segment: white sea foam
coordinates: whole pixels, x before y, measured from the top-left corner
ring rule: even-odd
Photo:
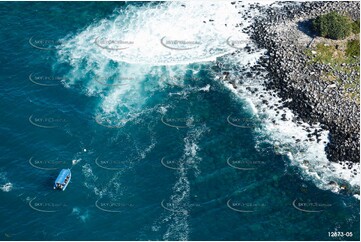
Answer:
[[[319,123],[310,125],[303,122],[296,123],[294,119],[295,116],[291,110],[283,107],[277,115],[278,110],[270,109],[268,106],[281,107],[283,103],[280,98],[276,97],[272,91],[266,91],[263,86],[267,80],[263,77],[251,76],[253,77],[246,77],[243,72],[239,72],[240,67],[250,67],[254,65],[265,52],[265,50],[257,49],[248,37],[243,37],[243,43],[254,50],[250,53],[240,50],[230,55],[226,54],[218,59],[222,71],[226,71],[232,74],[227,79],[242,80],[242,82],[237,84],[237,89],[225,80],[226,76],[219,75],[214,79],[222,80],[224,84],[238,96],[249,104],[249,108],[257,118],[262,119],[262,124],[261,129],[256,129],[259,139],[259,143],[266,141],[274,144],[278,144],[278,152],[290,159],[291,164],[301,168],[302,173],[305,178],[312,179],[319,188],[324,189],[328,189],[334,192],[338,192],[343,189],[345,183],[351,185],[354,190],[359,190],[360,172],[360,167],[356,164],[353,168],[357,172],[347,169],[345,166],[346,160],[341,163],[329,162],[326,155],[325,148],[328,142],[328,131],[322,130]],[[314,141],[310,141],[307,135],[314,132],[315,130],[319,131],[318,141],[313,137]],[[261,4],[277,6],[277,2],[272,1],[264,2],[253,1]],[[242,23],[244,27],[249,25],[252,21],[246,21]],[[251,11],[252,16],[259,14],[256,9]],[[281,114],[285,114],[286,120],[281,120]],[[264,104],[261,100],[268,100],[268,105]],[[251,92],[250,89],[259,89],[255,92]],[[234,30],[236,32],[242,30],[239,28]],[[229,70],[231,66],[234,70]]]
[[[155,225],[153,225],[153,228],[157,228],[164,223],[168,224],[166,232],[163,236],[162,240],[180,240],[184,241],[189,240],[189,219],[190,209],[192,206],[190,203],[190,186],[189,177],[192,172],[195,176],[199,175],[198,165],[201,159],[197,154],[199,150],[198,142],[201,138],[208,130],[207,126],[203,125],[188,131],[186,136],[184,139],[184,148],[182,157],[180,158],[179,169],[177,169],[177,179],[172,189],[173,193],[169,199],[165,199],[166,203],[161,205],[167,210],[166,214],[161,217],[160,221],[156,221]]]
[[[1,186],[0,188],[3,192],[7,192],[11,191],[13,187],[12,183],[8,182],[7,183]]]
[[[82,166],[82,172],[85,178],[84,185],[87,188],[93,191],[95,195],[101,198],[105,196],[112,199],[119,197],[123,194],[123,190],[121,185],[119,179],[123,173],[122,171],[117,171],[111,179],[107,182],[105,186],[100,186],[100,185],[98,181],[99,177],[94,174],[92,166],[90,164],[86,164]]]
[[[88,210],[86,208],[84,212],[83,210],[78,207],[73,207],[71,214],[72,215],[76,217],[76,218],[80,220],[84,223],[88,221],[90,218],[90,214]]]
[[[98,190],[95,184],[98,179],[98,178],[93,172],[92,168],[90,164],[86,164],[82,166],[82,172],[85,178],[84,185],[86,187],[89,189],[93,189],[95,193],[95,194],[100,195]]]
[[[190,67],[185,64],[200,62],[213,61],[218,57],[224,56],[223,63],[239,66],[253,65],[262,54],[262,50],[247,54],[242,48],[247,45],[254,48],[248,36],[240,31],[251,23],[251,19],[245,20],[241,17],[247,9],[247,2],[245,8],[241,8],[242,3],[236,3],[237,8],[229,2],[171,2],[133,6],[115,13],[110,17],[91,25],[76,35],[66,39],[58,50],[59,60],[70,64],[72,68],[64,82],[65,86],[70,87],[80,85],[84,93],[102,97],[96,112],[102,122],[125,125],[145,114],[156,110],[164,113],[168,112],[166,106],[145,109],[144,106],[149,98],[170,83],[165,80],[171,79],[173,84],[184,86],[182,78],[176,79],[174,83],[174,78],[159,78],[157,83],[153,77],[176,76],[184,77]],[[354,176],[337,164],[328,162],[324,149],[327,142],[328,131],[320,131],[320,142],[314,141],[303,142],[308,138],[305,129],[315,130],[320,128],[318,124],[311,126],[305,123],[298,124],[292,121],[294,114],[287,108],[282,109],[288,121],[282,121],[276,112],[262,103],[262,99],[267,99],[270,105],[281,105],[281,101],[270,92],[265,91],[262,87],[264,79],[238,77],[250,85],[260,85],[255,95],[248,91],[244,85],[235,90],[232,85],[226,85],[240,97],[249,102],[255,116],[262,120],[262,127],[257,131],[260,142],[267,141],[279,146],[278,152],[284,155],[288,155],[292,165],[300,167],[304,177],[311,178],[319,188],[338,192],[341,188],[329,182],[342,182],[346,181],[355,186],[360,178],[359,166],[357,167],[358,175]],[[162,219],[171,223],[163,239],[175,239],[188,240],[188,213],[176,213]],[[187,169],[180,169],[178,179],[173,188],[174,193],[169,199],[178,209],[182,209],[189,196],[189,185]],[[94,184],[95,177],[89,165],[84,165],[83,170],[87,186],[91,186],[98,195],[102,196],[107,190],[100,190]],[[186,50],[183,46],[165,47],[161,40],[198,41]],[[185,153],[193,162],[197,152],[197,142],[185,140]],[[229,38],[241,42],[237,49],[226,43]],[[113,44],[117,41],[128,41],[128,46]],[[210,86],[206,86],[197,91],[208,91]],[[106,43],[95,42],[101,37]],[[174,47],[183,48],[183,50],[171,49]],[[188,96],[187,92],[177,94]],[[236,55],[226,55],[236,51]],[[114,47],[123,49],[114,51]],[[114,176],[115,180],[121,172]],[[199,70],[193,69],[194,74]],[[161,222],[153,226],[158,227]],[[261,92],[265,97],[260,97]],[[301,142],[294,140],[299,138]]]
[[[208,84],[207,85],[201,88],[199,88],[200,91],[209,92],[211,86]]]
[[[250,21],[241,19],[241,13],[247,11],[247,5],[241,8],[241,4],[233,5],[228,2],[212,2],[193,1],[189,2],[168,2],[154,4],[150,3],[136,6],[130,5],[126,8],[114,12],[110,17],[92,24],[74,36],[69,36],[63,40],[58,50],[59,62],[65,62],[73,66],[63,82],[66,87],[79,86],[86,95],[96,95],[102,97],[96,116],[99,122],[109,126],[123,126],[130,122],[137,120],[143,114],[153,110],[144,110],[144,105],[153,95],[157,91],[169,84],[183,86],[185,73],[189,70],[186,64],[213,60],[217,57],[233,52],[241,46],[250,38],[236,28],[246,28]],[[174,45],[165,43],[162,39],[169,41],[193,41],[200,42],[189,47]],[[192,69],[193,74],[197,73],[199,69]],[[209,91],[207,86],[200,91]],[[175,51],[174,47],[181,47]],[[156,80],[158,76],[158,84]]]
[[[110,179],[105,184],[99,181],[99,177],[96,175],[96,171],[91,164],[87,163],[82,166],[82,173],[84,176],[84,186],[89,189],[93,191],[96,196],[100,198],[106,197],[110,199],[116,200],[121,198],[123,196],[126,189],[122,184],[122,180],[124,173],[132,169],[137,162],[145,158],[154,148],[156,144],[156,139],[154,138],[154,134],[148,126],[150,134],[149,144],[145,146],[144,145],[140,146],[134,141],[132,148],[134,149],[135,155],[124,161],[125,166],[116,170]],[[144,142],[144,140],[141,141]]]
[[[60,55],[65,56],[69,62],[75,62],[84,58],[84,53],[91,55],[128,63],[158,65],[175,65],[214,60],[217,57],[234,51],[234,47],[228,46],[225,40],[236,33],[236,25],[241,21],[237,13],[243,9],[237,9],[227,1],[213,2],[192,1],[190,2],[167,2],[160,4],[146,4],[142,6],[129,6],[125,9],[120,10],[111,17],[103,20],[90,26],[80,33],[63,44],[60,50]],[[172,45],[166,42],[175,41],[186,42],[186,46]],[[239,33],[238,37],[247,38],[245,34]],[[190,44],[195,42],[199,44]]]
[[[280,98],[276,97],[272,91],[265,90],[264,84],[267,80],[262,77],[251,77],[247,78],[244,75],[237,80],[242,80],[242,83],[237,85],[237,90],[229,83],[224,84],[239,97],[250,104],[250,109],[254,111],[254,116],[261,120],[261,128],[256,129],[259,143],[266,142],[273,144],[275,148],[275,152],[288,157],[290,164],[300,168],[304,178],[310,179],[321,189],[330,190],[336,193],[343,189],[345,184],[351,185],[352,189],[359,190],[360,171],[359,165],[354,165],[353,169],[356,169],[357,174],[338,163],[330,162],[327,158],[325,148],[328,142],[328,131],[320,129],[320,124],[315,124],[311,125],[307,123],[299,121],[296,124],[295,116],[291,110],[282,106],[283,103]],[[314,132],[317,129],[319,136],[317,141],[314,136],[312,141],[307,135]],[[244,58],[240,55],[230,57],[229,61],[237,65],[236,58]],[[237,79],[236,77],[231,74],[230,79]],[[268,104],[263,103],[262,100],[267,100]],[[256,91],[250,91],[255,88],[259,89]],[[286,120],[282,120],[283,113]],[[282,109],[274,109],[277,107],[282,107]],[[234,75],[240,75],[236,71]],[[285,160],[286,164],[289,162],[286,158]],[[276,111],[280,111],[278,115]],[[273,108],[268,108],[273,105]]]
[[[4,192],[10,192],[13,188],[13,184],[8,180],[6,172],[0,172],[0,190]]]

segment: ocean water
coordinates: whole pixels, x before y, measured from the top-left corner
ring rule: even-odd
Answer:
[[[304,129],[319,130],[318,124],[311,125],[294,121],[295,115],[284,107],[279,114],[263,102],[265,98],[274,106],[282,106],[282,102],[271,92],[264,89],[265,71],[256,72],[249,69],[265,51],[256,48],[242,29],[247,27],[258,13],[249,9],[250,2],[233,4],[227,2],[31,2],[1,2],[0,57],[0,120],[1,150],[0,175],[0,240],[359,240],[359,167],[355,167],[357,175],[337,164],[329,164],[324,151],[328,132],[320,131],[320,141],[305,141],[307,133]],[[65,192],[52,190],[54,180],[62,168],[72,168],[72,180]],[[240,82],[237,89],[223,80],[225,71]],[[246,45],[252,49],[251,54],[245,50]],[[283,112],[287,120],[280,120]],[[333,232],[344,232],[335,237]]]

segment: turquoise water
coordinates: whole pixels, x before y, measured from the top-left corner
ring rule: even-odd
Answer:
[[[307,177],[299,167],[291,165],[289,157],[278,152],[269,134],[261,133],[262,119],[254,120],[254,111],[247,100],[235,94],[218,80],[214,62],[208,61],[209,55],[195,60],[193,51],[187,55],[158,51],[149,57],[155,64],[149,63],[147,54],[154,48],[116,55],[111,52],[100,52],[88,40],[99,34],[108,33],[112,28],[130,32],[140,26],[146,26],[144,20],[164,15],[166,3],[80,2],[5,3],[0,4],[1,19],[0,56],[1,133],[0,198],[0,236],[2,240],[359,240],[359,200],[352,196],[318,188],[317,181]],[[72,180],[65,192],[52,191],[53,182],[61,168],[72,168]],[[343,237],[329,237],[329,232],[345,232]],[[167,11],[178,13],[184,6],[176,5]],[[221,56],[223,50],[212,49],[214,55]],[[210,49],[205,48],[202,53],[208,53]]]

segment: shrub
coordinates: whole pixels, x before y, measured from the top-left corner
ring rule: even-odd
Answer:
[[[352,21],[347,17],[339,14],[335,12],[332,12],[327,14],[319,16],[313,21],[313,26],[315,30],[320,36],[332,39],[343,39],[350,35],[352,31]]]
[[[360,41],[358,40],[350,40],[352,41],[348,41],[347,44],[346,55],[350,57],[355,56],[359,56],[360,54]]]
[[[358,21],[354,21],[352,24],[352,32],[355,34],[359,34],[360,32],[360,20],[356,20]]]

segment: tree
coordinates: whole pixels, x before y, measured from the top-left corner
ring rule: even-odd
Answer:
[[[352,32],[352,23],[351,19],[345,16],[341,15],[336,12],[330,12],[330,13],[323,15],[319,16],[313,21],[313,25],[314,29],[320,36],[332,39],[343,39],[349,36]]]

